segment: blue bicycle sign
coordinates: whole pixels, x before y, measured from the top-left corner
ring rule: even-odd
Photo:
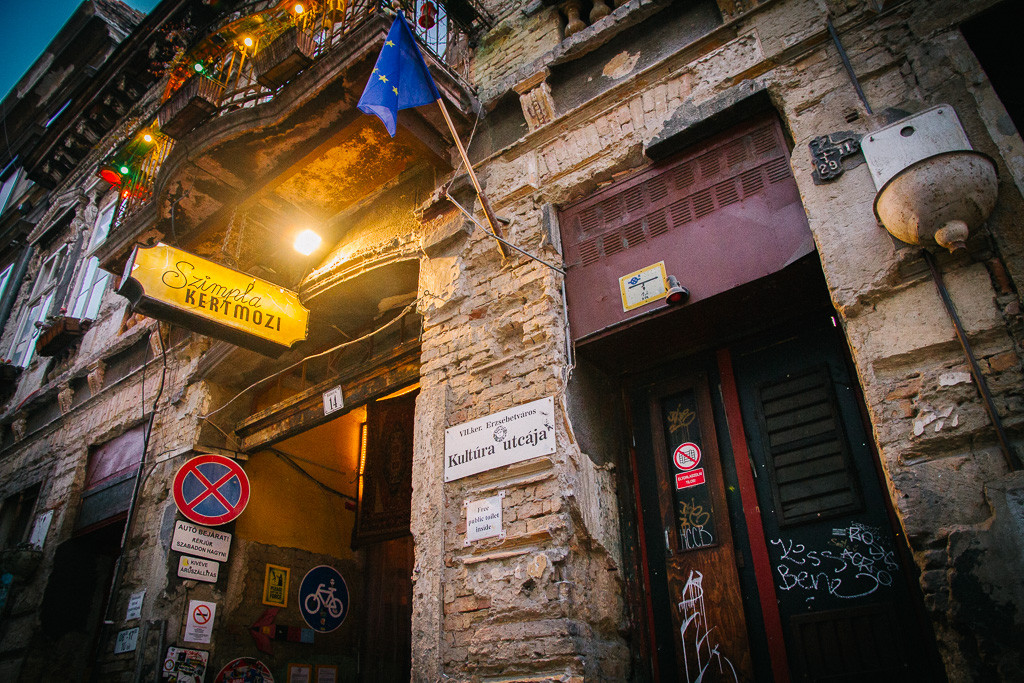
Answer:
[[[349,605],[349,595],[346,583],[338,571],[328,565],[320,565],[309,570],[302,580],[299,590],[299,604],[301,613],[305,621],[313,630],[324,633],[337,629],[347,616]]]

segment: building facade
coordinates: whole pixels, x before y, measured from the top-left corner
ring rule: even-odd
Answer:
[[[260,672],[279,681],[385,681],[1000,680],[1020,678],[1024,497],[1021,463],[1024,241],[1020,227],[1024,166],[1008,2],[659,0],[407,3],[404,8],[441,100],[399,112],[395,136],[356,107],[367,81],[389,76],[377,63],[397,9],[374,2],[162,2],[144,19],[117,2],[87,1],[8,99],[3,115],[22,132],[7,152],[0,220],[4,231],[0,515],[3,571],[0,674],[5,680],[227,680]],[[321,237],[299,253],[292,242],[304,229]]]

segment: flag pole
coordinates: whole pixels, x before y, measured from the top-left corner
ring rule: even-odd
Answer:
[[[446,123],[452,135],[467,171],[481,204],[484,213],[491,230],[497,241],[498,248],[503,258],[509,258],[510,252],[503,239],[504,235],[501,229],[500,224],[493,212],[492,208],[481,187],[466,151],[455,128],[452,120],[441,97],[436,100],[442,113]]]

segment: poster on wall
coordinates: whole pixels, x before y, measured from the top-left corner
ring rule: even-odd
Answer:
[[[184,640],[188,642],[207,644],[211,642],[212,632],[217,603],[197,600],[191,600],[189,604],[184,635]]]
[[[472,420],[449,428],[445,431],[444,480],[450,482],[468,476],[532,458],[555,453],[554,403],[552,396]]]
[[[332,665],[318,665],[316,671],[316,683],[337,683],[339,670],[338,666]]]
[[[313,667],[311,664],[293,664],[288,664],[287,677],[287,683],[311,683],[312,679]]]
[[[205,676],[209,655],[209,651],[195,649],[170,646],[167,650],[163,665],[162,676],[169,683],[201,683],[205,680]]]
[[[287,604],[290,570],[289,568],[271,564],[266,565],[263,595],[263,604],[285,608]]]

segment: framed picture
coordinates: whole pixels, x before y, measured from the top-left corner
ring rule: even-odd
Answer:
[[[338,665],[318,665],[316,668],[316,683],[337,683],[338,677]]]
[[[290,570],[289,568],[271,564],[267,564],[266,568],[262,602],[267,605],[275,606],[283,608],[287,607],[288,593]]]
[[[305,664],[289,663],[287,669],[287,683],[312,683],[313,666],[310,664]]]

